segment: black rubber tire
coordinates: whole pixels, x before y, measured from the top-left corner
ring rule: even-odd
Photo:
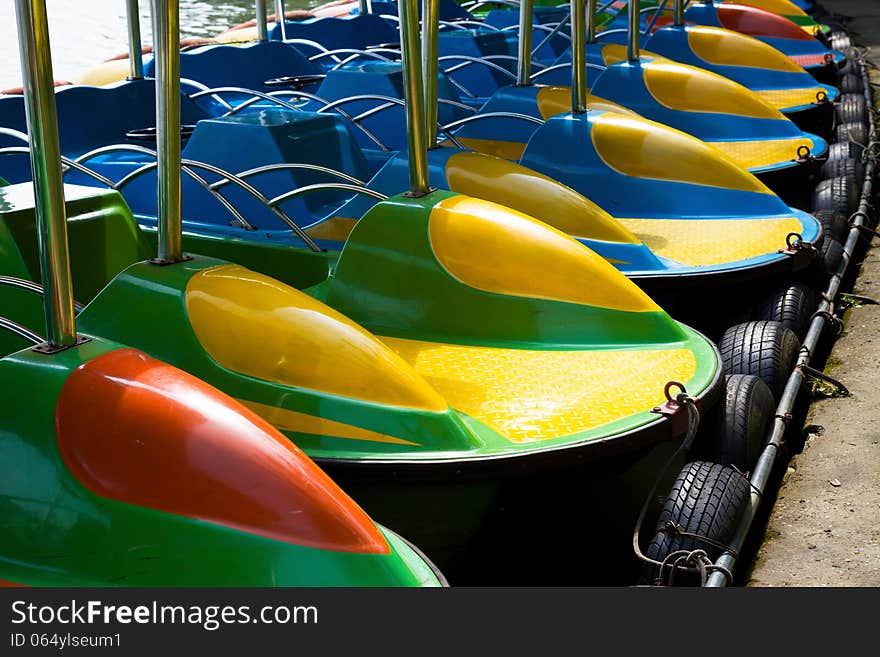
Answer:
[[[860,181],[857,182],[855,178],[847,176],[839,176],[818,182],[812,193],[811,207],[814,212],[822,210],[832,210],[841,212],[849,216],[857,210],[859,199]]]
[[[680,526],[686,532],[706,537],[725,545],[731,540],[749,500],[750,488],[748,481],[737,471],[724,465],[702,461],[696,461],[686,465],[679,473],[664,503],[657,523],[655,535],[645,550],[645,556],[660,562],[675,551],[702,549],[714,561],[722,553],[719,548],[694,538],[671,535],[664,530],[668,522]],[[660,567],[646,564],[642,571],[640,582],[646,584],[655,583]],[[699,585],[697,578],[684,573],[675,575],[674,583],[678,585]]]
[[[839,32],[835,32],[830,35],[831,46],[833,50],[844,51],[852,47],[853,45],[851,38],[845,33]]]
[[[861,55],[860,49],[856,47],[852,47],[843,51],[846,60],[840,70],[841,75],[848,74],[856,75],[861,78],[861,68],[859,62]]]
[[[852,122],[850,123],[840,123],[836,126],[834,139],[835,143],[840,142],[846,142],[851,143],[857,147],[863,148],[868,141],[868,126],[862,122]],[[861,150],[858,150],[858,156],[861,157]]]
[[[868,119],[867,114],[867,107],[864,95],[855,93],[842,95],[836,105],[835,112],[839,123],[857,123],[866,124]]]
[[[841,75],[840,84],[840,90],[842,94],[860,94],[864,92],[864,87],[861,75],[854,72],[848,72]]]
[[[841,79],[844,75],[851,74],[859,74],[858,69],[856,64],[855,59],[851,54],[854,50],[852,48],[845,52],[846,60],[843,65],[840,69],[840,73]]]
[[[820,283],[825,283],[830,276],[835,272],[842,257],[844,250],[843,244],[839,240],[832,238],[828,238],[823,243],[819,250],[819,257],[817,260],[817,267],[819,267],[820,279]]]
[[[713,462],[732,466],[744,472],[752,470],[766,443],[775,413],[776,405],[769,387],[760,378],[750,375],[734,375],[727,378],[725,395],[722,412],[718,414],[718,419],[714,434],[710,442],[710,457]]]
[[[723,366],[727,375],[745,374],[757,376],[767,384],[777,401],[784,389],[787,380],[796,363],[800,342],[796,334],[779,322],[760,320],[736,325],[726,330],[719,344]]]
[[[842,176],[848,176],[857,181],[864,181],[864,164],[861,159],[853,154],[857,151],[853,143],[847,142],[830,143],[827,160],[822,165],[817,174],[817,179],[822,180]]]
[[[800,281],[784,285],[773,292],[764,302],[758,310],[757,319],[778,322],[792,331],[801,341],[805,337],[813,314],[817,308],[818,302],[815,293],[811,287]]]
[[[821,210],[813,213],[813,215],[822,225],[824,240],[830,239],[843,240],[849,229],[849,220],[848,216],[841,212],[832,210]]]

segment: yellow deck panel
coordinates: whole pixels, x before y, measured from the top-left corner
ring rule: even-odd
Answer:
[[[708,142],[723,152],[743,167],[749,169],[796,160],[798,148],[802,145],[812,149],[814,145],[811,139],[802,137],[774,140]]]
[[[664,399],[663,388],[669,380],[689,381],[696,371],[696,361],[692,351],[685,349],[622,351],[541,351],[465,346],[383,337],[383,342],[412,366],[456,409],[486,424],[513,443],[541,441],[579,433],[651,409]]]
[[[812,104],[818,102],[817,94],[825,93],[824,89],[820,87],[808,87],[810,88],[754,90],[753,92],[778,109],[782,109]]]
[[[774,219],[689,220],[663,219],[619,219],[619,221],[642,241],[656,254],[684,265],[695,266],[704,266],[734,262],[776,252],[779,248],[785,248],[788,233],[803,231],[803,226],[795,217]]]

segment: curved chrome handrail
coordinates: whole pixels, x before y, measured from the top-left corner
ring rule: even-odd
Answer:
[[[535,73],[531,77],[532,81],[534,81],[538,78],[552,71],[568,68],[572,66],[571,62],[563,62],[565,63],[555,64]],[[600,71],[604,71],[607,67],[602,66],[591,62],[586,62],[586,68]]]
[[[473,26],[478,29],[483,29],[489,31],[501,31],[501,28],[476,20],[470,19],[464,19],[457,21],[438,20],[438,25],[440,28],[445,27],[461,30],[466,30],[471,29],[467,26]]]
[[[548,43],[553,36],[557,34],[564,34],[561,29],[571,21],[571,12],[569,11],[565,18],[554,26],[538,44],[539,45],[533,47],[531,54],[534,55],[547,43]],[[570,36],[568,36],[568,37],[570,41]]]
[[[237,87],[220,87],[199,92],[190,97],[195,98],[212,93],[235,93],[252,96],[238,105],[232,111],[225,113],[222,117],[228,117],[243,110],[261,100],[266,100],[292,111],[302,111],[301,107],[281,100],[279,96],[288,95],[293,97],[309,99],[326,106],[328,101],[314,94],[298,90],[281,90],[268,93]],[[390,150],[375,134],[365,127],[353,121],[352,117],[341,109],[335,110],[344,118],[350,121],[356,126],[383,151]]]
[[[314,192],[332,190],[350,191],[374,198],[382,201],[387,200],[388,196],[364,186],[339,183],[315,183],[317,184],[308,185],[286,192],[274,198],[269,201],[269,206],[274,208],[275,206],[302,195]]]
[[[366,182],[344,172],[314,164],[304,163],[276,163],[262,166],[240,172],[236,174],[240,179],[244,179],[264,173],[283,170],[311,170],[340,178],[356,185],[364,186]],[[231,182],[230,180],[225,178],[211,184],[212,188],[217,189]]]
[[[472,113],[477,113],[478,109],[467,104],[449,99],[438,98],[438,103],[449,105],[454,107],[468,111]]]
[[[478,1],[462,3],[461,6],[472,12],[473,10],[486,5],[504,5],[519,9],[520,3],[510,0],[476,0]]]
[[[309,58],[310,61],[315,61],[327,57],[332,57],[337,61],[337,66],[343,64],[343,60],[339,59],[336,55],[374,55],[374,58],[386,61],[391,61],[377,53],[378,49],[374,50],[369,50],[349,48],[340,48],[338,49],[330,50],[320,53]]]
[[[446,130],[451,130],[466,124],[481,120],[492,118],[504,118],[521,120],[538,125],[543,125],[545,121],[539,118],[523,114],[508,112],[487,112],[464,118],[451,122],[442,127]]]
[[[625,28],[616,28],[614,29],[601,31],[596,33],[595,40],[598,41],[610,35],[619,34],[627,34],[628,30]]]
[[[112,181],[93,170],[65,156],[61,156],[62,168],[62,174],[66,173],[71,169],[79,171],[105,185],[112,188]],[[9,146],[0,148],[0,156],[10,154],[30,154],[30,148],[26,146]]]
[[[347,103],[373,100],[381,102],[382,104],[364,111],[351,119],[359,125],[362,120],[392,107],[396,106],[405,107],[405,102],[401,99],[383,95],[375,94],[360,94],[358,95],[338,99],[329,103],[318,111],[320,113],[326,110],[331,110],[338,111],[338,107]],[[437,125],[439,130],[455,145],[460,148],[465,148],[446,127],[438,122]],[[446,101],[451,104],[463,107],[476,113],[475,109],[461,103],[457,103],[454,101]],[[444,99],[438,99],[438,102],[444,102]]]
[[[210,164],[190,159],[181,159],[182,165],[189,167],[203,169],[220,177],[229,179],[264,205],[290,227],[293,232],[308,245],[311,250],[318,252],[323,251],[305,232],[301,227],[279,208],[270,205],[269,199],[254,187],[236,175],[221,168]],[[158,165],[154,162],[146,164],[131,172],[117,183],[117,189],[120,189],[147,171],[154,168]],[[220,194],[215,190],[209,190],[214,194]]]
[[[381,61],[388,62],[395,61],[376,53],[374,55],[374,51],[363,51],[363,52],[350,55],[329,69],[331,71],[336,71],[348,64],[355,61],[359,58],[366,55],[369,58]]]
[[[504,74],[516,81],[516,75],[510,71],[484,58],[480,58],[466,55],[447,55],[438,58],[438,61],[444,61],[457,60],[463,62],[443,70],[447,75],[451,73],[473,64],[480,64]],[[507,56],[497,56],[500,57],[509,57]]]
[[[570,41],[571,39],[570,35],[564,32],[557,30],[556,27],[562,24],[560,23],[556,23],[554,24],[533,24],[533,29],[550,33],[551,38],[555,34],[556,34],[565,39]],[[503,31],[516,31],[520,28],[518,25],[511,25],[500,29]]]
[[[8,331],[30,342],[34,345],[39,345],[46,342],[43,337],[20,324],[4,317],[0,317],[0,328]]]
[[[203,91],[209,91],[210,89],[208,86],[196,80],[185,78],[181,78],[181,86],[185,83],[193,86],[199,91],[195,93]],[[214,96],[219,103],[223,105],[229,110],[233,109],[232,105],[220,96]],[[192,100],[192,95],[188,94],[188,95]]]
[[[254,228],[234,206],[220,194],[212,189],[207,181],[186,166],[181,166],[181,170],[193,179],[227,209],[237,222],[246,230],[254,230]],[[102,154],[114,152],[134,152],[144,154],[156,158],[156,151],[140,146],[125,144],[117,144],[97,148],[81,155],[75,160],[79,164]],[[101,181],[112,189],[119,191],[133,179],[156,167],[155,163],[147,163],[131,172],[115,183],[105,178]]]
[[[12,276],[0,275],[0,286],[11,287],[28,291],[33,293],[41,297],[45,295],[45,290],[43,286],[35,282],[28,280]],[[74,300],[74,310],[77,314],[84,309],[84,305]]]
[[[298,39],[288,39],[284,41],[284,43],[297,45],[311,47],[318,51],[320,53],[326,53],[330,50],[318,42],[306,39],[296,38]],[[331,56],[334,60],[339,61],[338,57]],[[311,62],[311,57],[307,56]]]
[[[18,139],[28,144],[29,144],[29,138],[27,134],[17,130],[10,128],[4,127],[0,127],[0,135],[4,135],[13,137]]]

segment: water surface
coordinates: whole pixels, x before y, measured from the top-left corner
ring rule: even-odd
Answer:
[[[127,39],[124,0],[46,0],[49,22],[54,72],[57,80],[68,80],[106,59],[127,51]],[[253,18],[254,0],[180,0],[181,37],[211,36],[233,25]],[[21,78],[14,5],[13,0],[1,0],[0,5],[0,89],[21,85]],[[149,12],[149,0],[140,0],[141,28],[144,45],[152,42]],[[319,0],[285,0],[286,10],[318,5]],[[270,0],[267,4],[271,15],[275,3]]]

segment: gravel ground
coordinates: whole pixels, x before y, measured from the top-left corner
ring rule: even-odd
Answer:
[[[880,305],[862,305],[849,310],[845,318],[845,332],[834,346],[825,371],[845,383],[852,397],[826,399],[813,403],[806,422],[825,428],[820,435],[811,435],[802,452],[792,460],[770,517],[763,544],[758,552],[749,577],[749,586],[880,586],[880,331]],[[856,33],[859,44],[874,46],[873,60],[880,64],[880,3],[861,0],[827,0],[824,4],[830,11],[854,17],[848,28]],[[863,264],[854,292],[880,300],[880,241],[876,239]],[[880,83],[878,72],[872,71],[872,79]]]

